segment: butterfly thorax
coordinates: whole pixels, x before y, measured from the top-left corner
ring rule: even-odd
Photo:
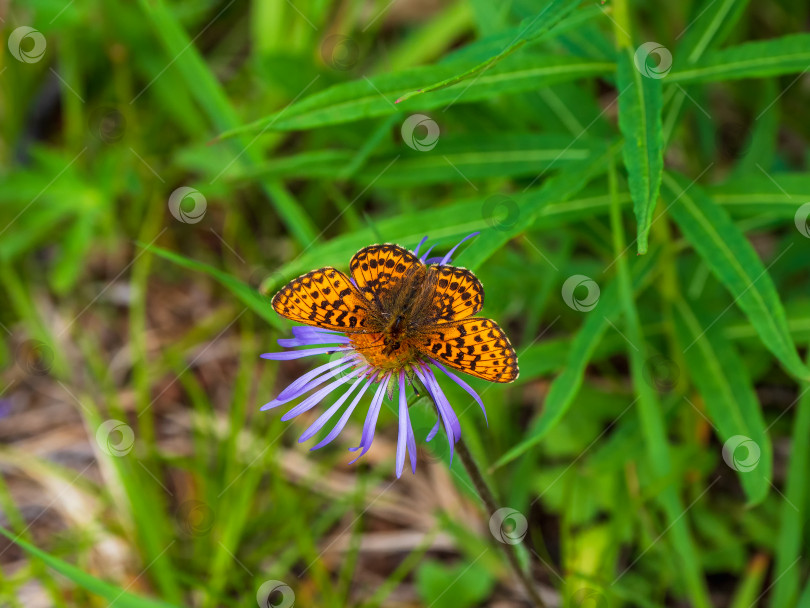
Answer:
[[[433,290],[424,267],[415,267],[399,279],[390,279],[380,285],[370,305],[370,313],[365,324],[365,331],[351,336],[352,344],[364,357],[371,364],[381,369],[399,369],[419,360],[418,339],[427,323],[433,308]]]

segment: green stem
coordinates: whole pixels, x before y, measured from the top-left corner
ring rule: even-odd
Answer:
[[[499,508],[494,496],[484,478],[481,471],[467,447],[463,439],[459,439],[456,445],[456,450],[477,492],[491,517]],[[521,568],[515,546],[507,543],[500,543],[503,549],[511,567],[524,587],[530,599],[536,607],[542,608],[545,606],[528,574]]]

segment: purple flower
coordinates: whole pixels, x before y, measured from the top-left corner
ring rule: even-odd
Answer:
[[[341,332],[308,326],[297,326],[292,328],[293,338],[278,340],[279,345],[291,350],[260,355],[264,359],[283,360],[329,354],[329,361],[304,374],[289,385],[274,399],[260,409],[267,410],[304,398],[281,417],[283,421],[290,420],[308,411],[334,395],[340,395],[301,435],[299,442],[307,441],[323,429],[343,411],[326,436],[310,449],[315,450],[332,442],[345,427],[364,395],[371,394],[371,401],[366,415],[359,446],[349,449],[357,453],[352,463],[368,452],[372,444],[378,418],[383,402],[387,398],[393,402],[396,390],[399,417],[396,459],[396,475],[400,477],[404,467],[406,451],[409,455],[412,471],[416,471],[416,443],[408,412],[407,391],[409,385],[420,384],[434,403],[437,411],[437,422],[426,438],[429,443],[443,425],[449,443],[451,463],[454,445],[461,438],[461,425],[438,381],[439,372],[457,384],[472,396],[486,414],[482,400],[472,387],[436,360],[422,356],[403,364],[397,369],[376,367],[354,346],[350,337]],[[428,257],[432,248],[425,252],[420,259],[423,263],[447,265],[459,245],[476,234],[468,236],[442,257]],[[417,256],[426,236],[413,251]]]

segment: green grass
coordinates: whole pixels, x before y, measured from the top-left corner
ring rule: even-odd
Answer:
[[[426,233],[442,253],[471,232],[481,232],[455,256],[485,285],[485,314],[504,327],[519,355],[521,375],[512,386],[469,380],[487,404],[488,425],[466,392],[444,382],[469,447],[499,502],[528,523],[516,559],[543,595],[561,606],[810,606],[808,499],[810,228],[803,213],[810,196],[806,78],[810,55],[807,3],[710,0],[654,5],[622,0],[588,4],[574,0],[449,1],[431,7],[406,0],[257,2],[32,2],[3,9],[0,63],[0,333],[0,606],[245,606],[295,598],[296,606],[411,606],[469,608],[505,602],[529,605],[462,464],[440,442],[423,441],[435,418],[425,398],[410,407],[420,453],[417,474],[394,478],[397,406],[383,406],[372,451],[351,467],[346,449],[358,442],[368,396],[334,445],[314,452],[295,440],[324,408],[288,424],[259,408],[312,364],[261,360],[292,326],[270,308],[270,297],[294,276],[327,265],[344,269],[358,248],[393,241],[412,249]],[[199,191],[206,208],[168,202],[180,186]],[[425,126],[403,131],[417,113],[437,123],[439,138],[428,142]]]

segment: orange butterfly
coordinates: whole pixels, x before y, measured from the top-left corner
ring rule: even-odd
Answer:
[[[345,333],[354,349],[362,355],[370,365],[379,370],[393,372],[408,368],[411,363],[434,360],[482,379],[505,383],[514,381],[519,373],[516,354],[503,330],[493,320],[474,316],[483,308],[484,292],[481,283],[470,270],[443,264],[426,264],[412,252],[395,244],[377,244],[360,249],[350,261],[351,279],[333,267],[325,267],[305,274],[290,282],[273,297],[272,306],[277,313],[291,320],[329,330],[336,330]]]

